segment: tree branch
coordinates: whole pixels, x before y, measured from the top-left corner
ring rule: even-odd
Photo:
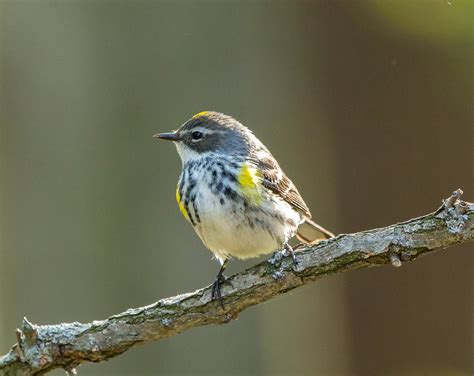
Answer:
[[[25,318],[20,329],[16,330],[17,342],[8,353],[0,358],[0,375],[34,375],[46,373],[61,366],[69,373],[75,374],[75,368],[84,361],[99,362],[117,356],[132,347],[169,337],[194,327],[202,325],[227,323],[234,319],[245,309],[327,275],[365,267],[388,264],[398,267],[404,262],[413,260],[420,255],[461,243],[473,240],[474,205],[459,200],[463,191],[459,190],[452,194],[435,213],[383,228],[351,234],[344,234],[297,252],[297,266],[292,265],[291,258],[284,258],[279,254],[229,278],[222,288],[225,312],[216,301],[211,301],[211,290],[209,286],[193,292],[161,300],[151,305],[128,310],[104,320],[85,324],[73,323],[54,325],[33,325]]]

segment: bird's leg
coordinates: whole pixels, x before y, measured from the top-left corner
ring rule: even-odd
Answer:
[[[221,286],[224,281],[225,281],[225,276],[224,278],[223,273],[225,269],[227,264],[227,260],[225,260],[222,264],[220,269],[212,286],[212,290],[211,297],[214,301],[214,299],[218,299],[221,306],[223,310],[225,310],[222,297],[221,294]]]
[[[297,261],[295,253],[292,247],[287,243],[285,243],[283,252],[284,256],[292,255],[291,256],[293,261],[293,265],[296,266],[298,265],[298,261]]]

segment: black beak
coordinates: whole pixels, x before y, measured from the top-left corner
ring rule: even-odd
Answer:
[[[165,140],[174,141],[180,141],[181,139],[177,133],[178,132],[171,132],[167,133],[154,134],[153,138],[157,138]]]

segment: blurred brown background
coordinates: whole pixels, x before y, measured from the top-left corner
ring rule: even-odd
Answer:
[[[251,1],[4,1],[0,1],[0,134],[1,178],[0,319],[0,354],[8,350],[23,316],[36,323],[95,320],[211,283],[218,268],[177,209],[173,194],[181,165],[173,146],[155,142],[150,135],[175,128],[197,111],[209,109],[229,113],[250,127],[267,145],[296,184],[318,221],[338,233],[378,227],[430,212],[457,187],[464,188],[466,200],[473,201],[473,40],[472,1]],[[152,345],[135,349],[107,363],[81,366],[80,375],[469,375],[473,374],[473,245],[464,245],[409,263],[396,270],[390,267],[359,271],[328,278],[245,312],[239,320],[226,326],[199,328]],[[229,273],[242,269],[251,263],[233,262]]]

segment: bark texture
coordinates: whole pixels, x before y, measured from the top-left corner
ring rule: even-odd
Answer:
[[[386,264],[400,267],[404,261],[411,261],[421,255],[457,244],[474,240],[474,205],[460,200],[462,190],[456,190],[436,212],[401,223],[382,228],[351,234],[343,234],[327,241],[300,249],[297,253],[297,266],[293,264],[291,258],[285,258],[278,254],[273,257],[229,278],[222,288],[225,310],[216,302],[211,300],[211,286],[193,292],[161,300],[148,306],[130,309],[105,320],[88,323],[69,323],[54,325],[33,325],[25,318],[20,329],[16,330],[17,342],[7,354],[0,357],[0,375],[36,375],[46,373],[61,366],[69,373],[74,373],[79,364],[86,361],[97,362],[109,359],[122,353],[131,347],[162,339],[201,325],[227,323],[234,319],[245,309],[324,276],[349,270]]]

